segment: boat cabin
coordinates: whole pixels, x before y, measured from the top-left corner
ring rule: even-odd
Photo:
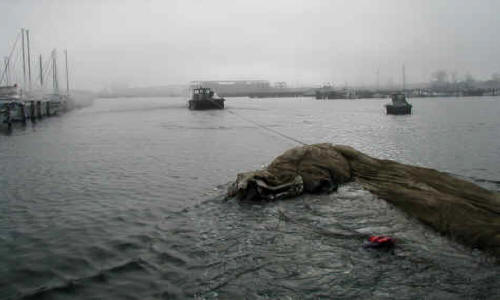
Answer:
[[[5,99],[18,99],[20,96],[20,92],[19,88],[16,83],[15,85],[9,86],[0,86],[0,98]]]
[[[189,109],[197,110],[208,109],[224,109],[224,103],[225,99],[215,96],[215,92],[208,88],[198,87],[200,88],[194,88],[193,91],[192,98],[188,101],[188,105]]]
[[[195,88],[193,91],[193,100],[200,100],[209,99],[213,97],[215,93],[209,88],[205,88],[201,87],[199,88]]]
[[[408,105],[405,94],[401,93],[393,93],[395,94],[391,94],[392,104],[395,105]]]

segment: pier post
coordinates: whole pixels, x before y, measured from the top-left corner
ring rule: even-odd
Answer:
[[[30,110],[30,117],[32,121],[35,121],[36,119],[36,106],[35,108],[36,104],[34,100],[30,101],[31,105]]]
[[[24,125],[26,124],[26,114],[25,105],[21,105],[20,107],[21,115],[21,120]]]
[[[42,118],[42,116],[41,101],[36,101],[36,104],[37,118],[40,119]]]
[[[9,103],[7,106],[6,114],[7,112],[7,118],[6,123],[7,121],[7,127],[9,131],[12,127],[11,114],[11,108]]]

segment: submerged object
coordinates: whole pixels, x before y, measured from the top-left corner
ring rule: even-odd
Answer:
[[[480,187],[472,183],[432,169],[408,165],[389,160],[376,159],[347,146],[324,143],[296,147],[288,150],[276,158],[265,169],[238,174],[236,180],[228,189],[228,196],[248,200],[269,201],[297,196],[303,193],[332,192],[337,185],[350,181],[358,182],[366,189],[380,198],[385,200],[439,232],[470,246],[488,251],[500,259],[500,194]]]
[[[199,87],[194,89],[193,90],[192,98],[188,101],[188,105],[189,109],[194,110],[220,109],[224,109],[224,103],[225,99],[220,97],[216,96],[215,92],[208,88]]]
[[[385,105],[387,114],[403,115],[404,114],[411,114],[412,109],[412,105],[407,102],[405,94],[401,93],[395,93],[391,95],[392,104],[387,104]]]
[[[365,248],[386,248],[386,249],[394,247],[394,240],[392,237],[384,236],[370,236],[367,242],[363,244],[364,249]]]

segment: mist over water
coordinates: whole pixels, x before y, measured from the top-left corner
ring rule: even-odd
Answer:
[[[479,80],[489,79],[494,72],[500,73],[500,67],[497,56],[500,51],[500,45],[496,37],[500,22],[496,12],[500,9],[500,2],[492,0],[472,1],[439,1],[379,0],[336,1],[272,0],[237,1],[231,0],[203,1],[190,0],[174,1],[149,0],[145,2],[128,0],[82,1],[74,0],[64,1],[49,0],[45,1],[0,1],[0,55],[7,55],[20,28],[30,28],[33,55],[43,54],[46,58],[52,48],[68,49],[72,88],[98,90],[115,86],[154,86],[172,84],[184,84],[192,80],[206,80],[261,79],[286,82],[290,85],[319,85],[325,82],[332,82],[338,86],[376,85],[378,72],[380,84],[401,87],[401,65],[406,64],[407,84],[429,82],[433,71],[444,69],[462,79],[468,74]]]
[[[284,201],[261,204],[241,203],[224,199],[226,188],[238,173],[258,169],[298,142],[309,144],[325,142],[348,145],[373,156],[436,169],[500,192],[500,102],[498,97],[452,97],[458,95],[500,95],[499,1],[361,0],[351,1],[307,0],[175,0],[31,1],[0,1],[0,85],[17,83],[25,94],[30,85],[71,94],[76,110],[0,132],[0,299],[471,299],[492,299],[500,294],[500,267],[488,254],[463,246],[439,234],[353,183],[341,186],[336,194],[306,195]],[[384,105],[389,99],[317,101],[309,97],[261,99],[227,98],[225,110],[189,111],[184,97],[145,97],[155,95],[181,95],[192,81],[204,81],[260,80],[270,92],[299,88],[314,93],[313,87],[324,86],[346,91],[370,89],[375,98],[406,87],[410,95],[446,95],[450,97],[410,99],[414,114],[407,116],[385,115]],[[361,247],[369,235],[391,235],[397,241],[392,251],[374,251]],[[21,54],[21,28],[29,29],[30,55]],[[22,57],[26,58],[31,77],[23,78]],[[69,74],[63,62],[62,50],[67,49]],[[117,95],[142,97],[113,99]]]
[[[2,299],[181,298],[232,299],[246,297],[253,299],[298,298],[437,298],[441,299],[490,298],[499,293],[498,266],[485,254],[462,246],[442,236],[352,183],[329,195],[307,195],[294,199],[261,205],[222,201],[226,186],[239,172],[257,169],[295,144],[243,120],[239,114],[307,143],[326,142],[351,145],[371,155],[439,169],[465,178],[492,190],[500,191],[499,103],[497,98],[482,97],[453,99],[411,99],[415,109],[412,116],[386,116],[383,107],[386,100],[358,100],[318,101],[307,98],[260,100],[241,98],[228,98],[225,111],[189,111],[183,98],[99,99],[94,105],[24,127],[18,126],[8,135],[0,135],[0,163],[3,175],[0,181],[0,271]],[[390,234],[398,240],[393,253],[366,250],[360,246],[369,234]]]

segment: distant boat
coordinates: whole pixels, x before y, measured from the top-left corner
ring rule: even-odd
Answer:
[[[194,110],[220,109],[224,109],[224,103],[225,99],[220,97],[216,96],[215,92],[208,88],[199,87],[194,89],[193,90],[192,98],[188,101],[188,105],[189,109]]]
[[[59,88],[59,84],[57,75],[56,58],[56,52],[54,49],[52,52],[53,80],[53,93],[44,95],[42,103],[45,103],[44,112],[47,116],[56,115],[60,112],[68,111],[68,106],[71,101],[69,85],[69,78],[68,65],[67,50],[64,51],[65,57],[66,84],[66,94],[60,93]]]
[[[395,94],[391,94],[392,104],[387,104],[385,105],[387,114],[403,115],[404,114],[411,114],[412,106],[412,105],[407,102],[405,94],[401,93],[393,93]]]

